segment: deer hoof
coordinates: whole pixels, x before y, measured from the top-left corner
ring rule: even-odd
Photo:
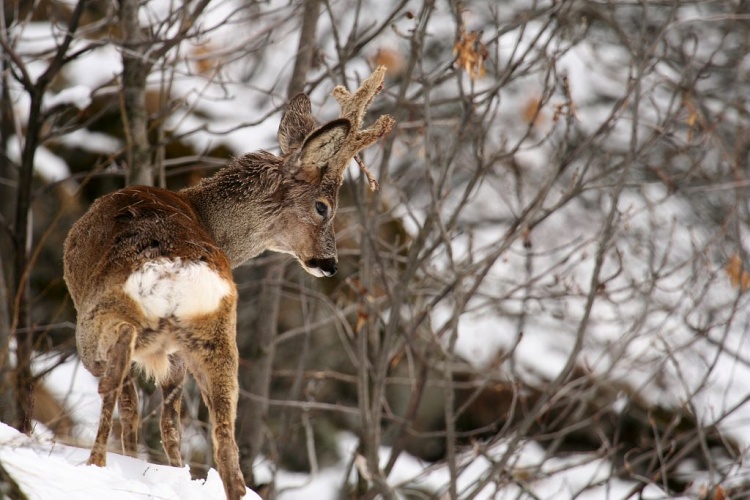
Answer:
[[[238,500],[246,494],[246,484],[243,476],[241,472],[237,471],[233,476],[226,486],[227,488],[227,500]]]
[[[92,453],[87,463],[89,465],[94,465],[100,467],[106,467],[106,455],[98,453]]]

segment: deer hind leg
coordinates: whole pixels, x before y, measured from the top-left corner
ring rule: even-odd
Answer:
[[[120,414],[121,424],[122,429],[121,436],[123,450],[126,455],[136,457],[137,451],[139,418],[138,411],[138,397],[137,390],[132,375],[128,372],[123,380],[118,400],[118,406]]]
[[[238,394],[238,353],[235,338],[234,320],[231,320],[231,329],[222,328],[217,337],[216,330],[205,329],[215,337],[213,341],[204,343],[204,345],[190,353],[190,370],[198,384],[203,398],[208,408],[212,427],[212,437],[215,462],[229,500],[236,500],[245,495],[246,485],[239,463],[239,453],[235,438],[235,424]]]
[[[181,404],[183,388],[186,371],[185,363],[179,356],[171,355],[170,360],[170,371],[169,376],[161,385],[163,399],[160,425],[163,447],[171,466],[179,467],[183,465],[180,449],[182,430],[180,419]]]
[[[129,370],[136,337],[136,330],[134,326],[127,323],[121,323],[115,327],[115,338],[107,351],[104,372],[99,382],[98,392],[102,398],[102,408],[97,435],[91,453],[88,463],[93,465],[106,466],[106,459],[107,443],[112,425],[112,416],[116,402],[120,393],[123,381]]]

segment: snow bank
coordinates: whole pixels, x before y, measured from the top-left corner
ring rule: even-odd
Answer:
[[[90,450],[60,444],[50,441],[41,441],[28,437],[0,422],[0,462],[31,500],[80,500],[105,498],[109,500],[147,499],[204,500],[225,498],[222,482],[216,470],[211,469],[206,480],[191,480],[188,466],[181,468],[151,464],[144,461],[112,453],[108,454],[108,466],[104,468],[86,465]],[[255,500],[261,498],[249,490],[244,499]]]

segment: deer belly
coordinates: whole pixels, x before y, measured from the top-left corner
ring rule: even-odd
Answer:
[[[208,266],[205,262],[185,261],[178,259],[158,259],[145,263],[136,271],[128,277],[123,289],[141,308],[145,316],[150,319],[167,319],[184,320],[212,313],[218,309],[223,298],[232,293],[232,283]]]

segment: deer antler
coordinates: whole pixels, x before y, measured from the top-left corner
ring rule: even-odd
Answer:
[[[351,93],[342,86],[335,87],[332,94],[339,104],[341,109],[340,118],[345,118],[350,121],[352,130],[345,144],[328,166],[334,174],[338,176],[339,183],[343,182],[344,172],[350,160],[354,158],[368,179],[371,191],[378,190],[378,183],[357,154],[376,142],[391,130],[395,122],[392,116],[386,115],[380,116],[372,126],[364,130],[360,129],[364,115],[375,97],[383,89],[383,81],[386,69],[384,66],[379,66],[362,84],[355,92]]]

